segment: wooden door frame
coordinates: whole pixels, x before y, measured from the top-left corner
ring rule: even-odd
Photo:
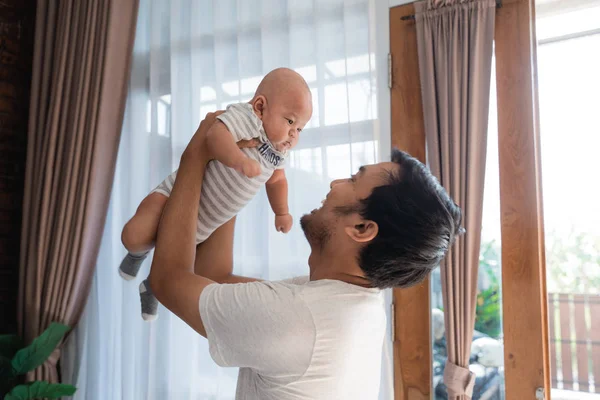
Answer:
[[[430,282],[428,277],[424,282],[412,288],[403,290],[393,289],[393,312],[394,386],[395,400],[429,400],[431,395],[432,369],[430,330]],[[392,60],[391,89],[391,136],[392,146],[407,152],[424,163],[426,155],[425,146],[425,137],[421,90],[420,85],[416,33],[414,21],[402,21],[400,17],[414,13],[413,3],[390,8],[390,52]],[[393,40],[394,36],[404,40]]]
[[[535,9],[534,0],[504,0],[503,8],[497,9],[495,38],[499,155],[502,252],[503,312],[505,363],[506,400],[536,399],[536,389],[544,389],[546,399],[550,398],[550,371],[548,351],[548,326],[542,197],[536,64]],[[394,363],[394,399],[399,400],[427,400],[431,399],[432,367],[430,329],[430,287],[429,280],[414,288],[393,291]],[[390,8],[390,52],[393,63],[391,93],[391,130],[392,146],[405,150],[424,162],[426,153],[419,78],[415,20],[401,20],[402,16],[415,14],[413,3]]]
[[[504,0],[503,7],[497,10],[495,40],[499,154],[502,260],[503,314],[506,396],[507,400],[535,398],[537,389],[544,389],[546,399],[550,398],[550,373],[548,335],[548,315],[543,217],[540,149],[539,112],[537,82],[537,44],[535,28],[535,0]]]

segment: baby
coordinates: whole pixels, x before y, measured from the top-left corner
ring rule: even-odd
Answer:
[[[202,189],[197,222],[196,243],[201,244],[219,227],[234,217],[254,196],[265,183],[269,201],[275,216],[275,226],[278,232],[288,233],[292,226],[292,219],[288,207],[287,182],[283,168],[289,151],[297,144],[301,130],[312,116],[312,101],[309,87],[300,75],[288,68],[279,68],[268,73],[260,83],[251,102],[230,105],[225,112],[217,117],[219,121],[212,126],[207,135],[208,146],[215,159],[208,164]],[[142,201],[134,216],[125,226],[122,233],[122,241],[128,252],[119,267],[119,273],[126,281],[135,278],[143,261],[154,245],[159,221],[164,207],[173,187],[176,176],[175,171]],[[148,282],[144,280],[139,287],[143,320],[154,320],[157,316],[158,302],[151,292]],[[258,139],[258,147],[238,149],[237,141]]]

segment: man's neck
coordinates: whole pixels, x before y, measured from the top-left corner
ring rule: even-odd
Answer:
[[[309,257],[310,275],[310,281],[329,279],[330,280],[337,280],[363,287],[372,287],[369,281],[363,275],[362,271],[359,266],[357,260],[353,255],[348,256],[348,252],[340,254],[333,254],[329,252],[321,250],[313,249]]]

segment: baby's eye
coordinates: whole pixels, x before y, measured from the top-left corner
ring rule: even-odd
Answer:
[[[287,119],[289,125],[293,125],[293,120],[289,119]]]

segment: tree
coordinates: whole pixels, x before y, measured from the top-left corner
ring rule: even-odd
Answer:
[[[546,261],[548,274],[547,283],[549,292],[600,294],[600,236],[592,233],[572,230],[568,233],[552,231],[546,235]]]

